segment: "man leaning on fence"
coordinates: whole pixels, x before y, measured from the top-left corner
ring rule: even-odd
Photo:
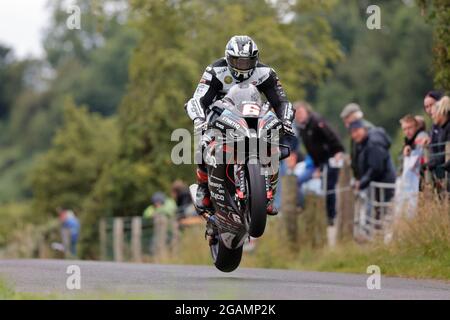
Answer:
[[[356,103],[350,103],[345,106],[340,115],[341,118],[346,128],[348,129],[351,123],[358,120],[362,121],[365,127],[373,129],[374,125],[368,121],[364,119],[364,115],[360,106]],[[357,163],[357,159],[358,155],[357,153],[358,149],[355,144],[353,140],[350,140],[350,148],[351,166],[354,178],[359,180],[359,175],[356,163]]]
[[[343,159],[344,148],[339,138],[322,117],[313,111],[310,105],[304,101],[295,103],[296,112],[295,121],[304,145],[308,153],[311,157],[316,168],[322,172],[326,182],[326,203],[328,222],[329,226],[333,226],[336,213],[336,196],[335,189],[338,181],[339,171],[337,167],[330,165],[330,159],[334,159],[336,163]]]
[[[349,126],[352,140],[356,143],[357,151],[358,156],[356,160],[356,165],[360,176],[354,185],[357,191],[367,189],[372,182],[376,182],[392,184],[395,183],[396,175],[393,163],[389,151],[391,144],[391,140],[382,128],[377,127],[371,128],[367,128],[361,120],[353,121]],[[384,199],[380,199],[380,193],[378,189],[375,196],[377,201],[390,201],[394,194],[393,190],[389,188],[385,190]]]

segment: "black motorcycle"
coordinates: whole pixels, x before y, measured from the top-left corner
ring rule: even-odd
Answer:
[[[202,216],[207,220],[207,232],[211,253],[216,267],[223,272],[231,272],[239,266],[241,260],[244,242],[250,236],[256,238],[261,236],[264,232],[266,224],[268,201],[272,201],[274,196],[271,181],[278,173],[278,165],[279,161],[289,156],[289,148],[278,143],[282,125],[280,121],[268,103],[263,103],[260,95],[256,87],[252,85],[234,85],[223,99],[213,105],[209,123],[209,128],[203,136],[203,159],[207,166],[208,178],[208,184],[215,212],[203,212]],[[196,191],[198,186],[194,184],[189,187],[195,204]]]

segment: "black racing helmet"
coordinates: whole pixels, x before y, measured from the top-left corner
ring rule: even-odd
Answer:
[[[228,66],[234,78],[241,81],[246,79],[250,77],[258,62],[259,52],[256,44],[249,36],[243,35],[241,36],[233,36],[229,41],[226,46],[225,51],[225,55]]]

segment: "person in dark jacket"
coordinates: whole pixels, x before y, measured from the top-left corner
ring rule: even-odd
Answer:
[[[433,125],[439,129],[434,142],[436,146],[432,149],[431,158],[428,164],[429,169],[431,170],[437,179],[443,179],[445,176],[445,171],[450,172],[450,161],[445,161],[446,157],[446,148],[445,143],[450,141],[450,97],[444,96],[438,103],[433,106],[432,116],[433,120]],[[447,190],[450,191],[450,181],[447,181]]]
[[[426,94],[426,95],[424,99],[424,110],[427,114],[429,117],[433,119],[433,108],[436,104],[442,97],[443,95],[441,92],[437,91],[431,91]],[[429,133],[430,137],[430,152],[435,154],[439,152],[437,145],[437,141],[438,137],[440,134],[440,130],[441,128],[433,122],[433,124]]]
[[[171,192],[172,197],[175,201],[177,206],[176,215],[178,219],[186,217],[192,204],[192,200],[190,192],[187,186],[182,180],[177,180],[172,183]]]
[[[326,201],[328,223],[330,226],[334,225],[334,219],[336,215],[336,197],[335,188],[338,180],[339,172],[338,168],[329,165],[329,161],[332,157],[338,162],[343,159],[344,148],[336,133],[330,127],[321,116],[313,112],[311,106],[305,102],[297,102],[295,105],[296,112],[295,121],[304,146],[312,159],[316,168],[322,172],[326,172],[326,188],[327,192]]]
[[[376,127],[372,128],[367,128],[362,121],[358,120],[351,123],[349,127],[351,134],[352,140],[357,144],[358,152],[357,164],[360,177],[355,186],[356,190],[363,190],[369,187],[371,182],[395,183],[396,175],[393,163],[389,151],[391,144],[391,140],[385,132],[383,128]],[[384,201],[390,201],[394,194],[390,188],[385,191],[385,197]],[[379,201],[379,195],[376,194],[377,201]]]
[[[364,119],[364,115],[362,111],[360,106],[356,103],[351,103],[346,105],[342,111],[340,116],[346,128],[348,129],[350,124],[351,123],[357,120],[361,120],[367,128],[371,128],[375,126],[368,121]],[[354,141],[350,139],[350,146],[351,168],[355,179],[359,179],[359,174],[357,168],[357,160],[356,160],[358,156],[357,152],[358,148],[355,145]]]

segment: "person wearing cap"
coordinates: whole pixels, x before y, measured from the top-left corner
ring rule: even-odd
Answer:
[[[363,118],[364,115],[359,104],[355,103],[350,103],[345,106],[340,115],[341,118],[346,128],[348,129],[350,124],[351,123],[357,120],[363,121],[364,126],[368,128],[373,128],[374,126],[373,124]],[[353,176],[357,179],[359,178],[359,174],[357,169],[356,160],[358,155],[356,154],[357,149],[354,144],[354,142],[351,138],[350,143],[350,149],[351,165]]]
[[[144,210],[143,217],[146,218],[152,218],[157,214],[161,214],[170,217],[174,216],[176,212],[177,207],[175,202],[172,198],[167,198],[163,192],[157,192],[152,195],[151,200],[151,205]]]
[[[389,151],[391,144],[391,140],[383,128],[376,127],[368,128],[362,120],[356,120],[349,124],[349,129],[352,140],[356,143],[357,153],[356,165],[360,176],[355,185],[356,190],[363,190],[368,188],[371,182],[395,183],[396,178],[396,174],[392,160]],[[385,201],[389,201],[393,195],[393,190],[387,189],[385,192]],[[379,198],[379,194],[375,197]]]
[[[326,188],[327,192],[326,201],[327,214],[329,226],[333,226],[336,213],[336,195],[335,190],[339,174],[339,168],[333,167],[329,165],[329,159],[334,158],[338,163],[343,157],[344,148],[338,136],[335,132],[320,115],[312,111],[311,106],[306,102],[299,101],[295,103],[296,114],[295,117],[295,123],[307,152],[311,157],[316,168],[322,172],[326,171],[326,179],[327,183]]]

